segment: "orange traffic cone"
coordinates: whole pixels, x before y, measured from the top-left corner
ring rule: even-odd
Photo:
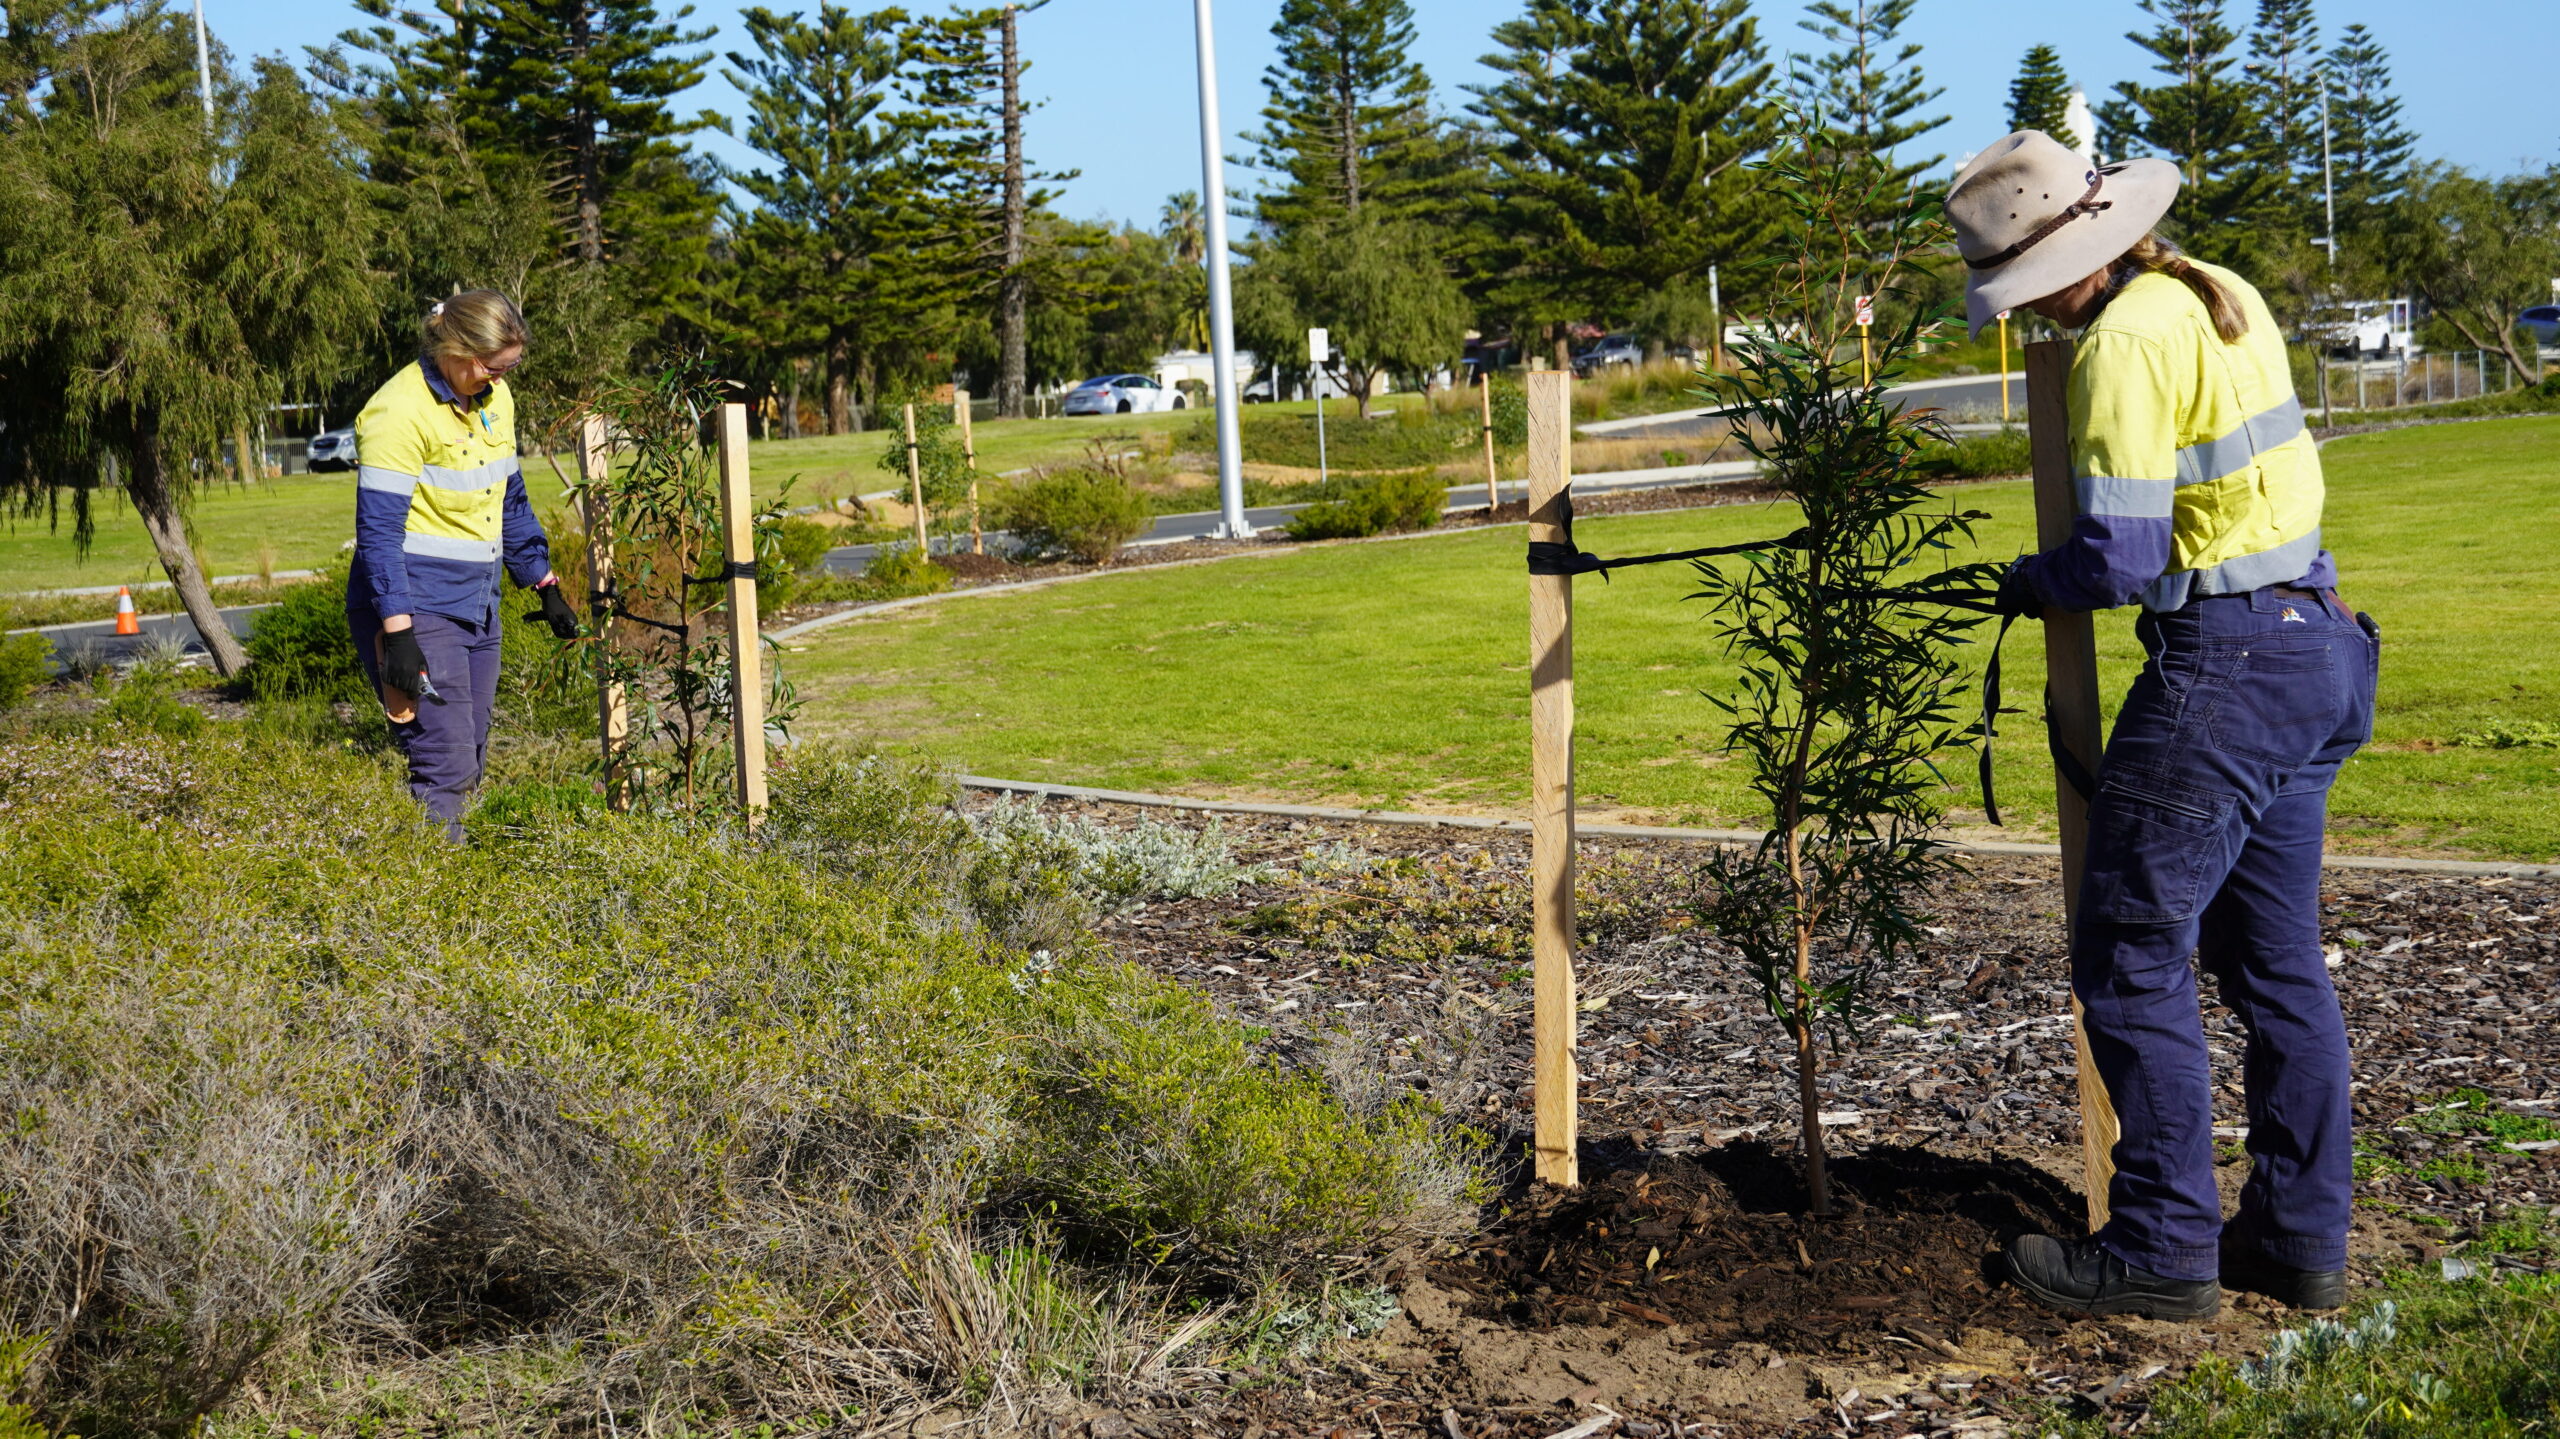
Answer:
[[[121,636],[135,636],[141,633],[136,610],[128,586],[120,586],[118,592],[114,634]]]

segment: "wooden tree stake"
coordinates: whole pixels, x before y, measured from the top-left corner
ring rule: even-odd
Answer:
[[[725,555],[727,560],[728,624],[732,655],[733,710],[732,725],[738,768],[738,790],[749,831],[761,824],[767,804],[764,728],[764,687],[762,682],[757,588],[754,576],[754,513],[750,482],[746,406],[735,402],[721,405],[720,475]],[[909,436],[913,434],[910,405]]]
[[[969,393],[963,389],[955,389],[954,416],[959,430],[964,453],[964,461],[970,477],[968,494],[972,546],[971,553],[977,555],[984,555],[978,478],[976,474],[972,418]]]
[[[1491,381],[1489,371],[1481,377],[1480,393],[1481,431],[1487,480],[1488,510],[1497,509],[1500,503],[1499,484],[1491,402]]]
[[[606,419],[593,413],[582,420],[580,445],[581,509],[587,539],[591,620],[597,643],[599,725],[605,786],[609,809],[627,812],[633,803],[630,791],[628,715],[624,686],[610,675],[614,650],[612,601],[614,553],[609,500],[600,492],[610,474]]]
[[[2048,549],[2068,540],[2077,512],[2069,440],[2067,390],[2072,348],[2068,339],[2030,343],[2024,349],[2033,477],[2039,549]],[[2048,610],[2044,621],[2047,677],[2046,703],[2058,742],[2079,761],[2085,773],[2096,774],[2103,742],[2093,623],[2091,615]],[[2094,1233],[2108,1218],[2113,1148],[2120,1134],[2116,1114],[2088,1047],[2082,1008],[2075,994],[2072,1004],[2074,1044],[2083,1130],[2084,1183],[2090,1228]],[[2056,783],[2066,935],[2076,934],[2077,907],[2086,851],[2088,803],[2057,769]]]
[[[911,482],[911,498],[915,539],[920,555],[930,557],[924,497],[922,493],[919,451],[913,403],[904,405],[904,441]]]
[[[1573,774],[1572,581],[1569,575],[1530,577],[1533,862],[1534,1076],[1536,1166],[1539,1179],[1561,1186],[1578,1185],[1578,1071],[1574,1054],[1577,1019],[1575,980],[1575,835]],[[1529,540],[1559,544],[1569,539],[1571,377],[1568,371],[1533,371],[1527,378]]]

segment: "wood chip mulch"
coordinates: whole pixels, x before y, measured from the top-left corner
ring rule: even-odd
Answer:
[[[1115,954],[1199,988],[1270,1033],[1274,1050],[1352,1083],[1421,1093],[1497,1138],[1507,1184],[1471,1239],[1400,1262],[1389,1277],[1404,1311],[1385,1331],[1329,1357],[1188,1397],[1146,1432],[1449,1434],[1547,1436],[1609,1407],[1625,1434],[1985,1434],[2057,1400],[2132,1425],[2150,1383],[2210,1353],[2245,1354],[2300,1315],[2236,1294],[2212,1325],[2070,1320],[2030,1307],[1995,1282],[1984,1255],[2021,1228],[2067,1229],[2081,1211],[2079,1137],[2056,862],[1985,856],[1935,900],[1930,950],[1886,986],[1862,1043],[1829,1056],[1821,1097],[1844,1215],[1803,1216],[1790,1053],[1737,960],[1688,926],[1682,899],[1698,851],[1676,841],[1585,841],[1580,1044],[1584,1187],[1566,1194],[1529,1182],[1522,1157],[1530,1122],[1526,835],[1222,815],[1237,851],[1288,871],[1223,897],[1153,905],[1105,926]],[[2560,1196],[2560,1067],[2559,884],[2540,880],[2333,870],[2324,884],[2324,937],[2354,1042],[2359,1157],[2354,1274],[2458,1254],[2484,1224]],[[2245,1176],[2237,1022],[2205,983],[2203,1021],[2216,1062],[2218,1146],[2227,1201]],[[1104,823],[1135,823],[1136,810],[1077,806]],[[1155,821],[1201,825],[1203,816],[1146,811]]]

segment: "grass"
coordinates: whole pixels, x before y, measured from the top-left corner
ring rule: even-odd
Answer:
[[[2155,1391],[2140,1431],[2164,1439],[2349,1439],[2510,1439],[2548,1432],[2560,1397],[2560,1277],[2548,1275],[2448,1283],[2421,1272],[2399,1274],[2341,1321],[2316,1319],[2277,1335],[2265,1358],[2236,1364],[2217,1357]],[[2105,1419],[2058,1415],[2035,1429],[2067,1439],[2091,1439],[2117,1432]]]
[[[285,476],[248,485],[217,484],[194,496],[189,520],[201,562],[209,574],[255,574],[264,563],[277,570],[312,569],[339,553],[353,533],[354,478],[350,473]],[[84,557],[74,543],[67,509],[57,525],[45,514],[0,518],[0,593],[166,580],[138,520],[116,494],[100,494],[95,543]],[[753,491],[767,499],[791,482],[794,499],[810,504],[897,487],[897,480],[876,465],[891,432],[875,430],[859,434],[752,443]],[[1025,467],[1080,459],[1096,436],[1182,434],[1199,416],[1183,413],[987,422],[974,429],[980,467],[991,475]],[[545,457],[528,454],[523,465],[536,510],[549,511],[561,503],[562,480]],[[1311,412],[1304,401],[1252,407],[1256,416]],[[1418,395],[1381,396],[1376,407],[1393,408],[1420,402]],[[71,614],[69,619],[108,617],[111,604],[93,614]],[[24,623],[58,623],[51,613]],[[1346,413],[1348,404],[1336,401],[1335,415]]]
[[[1318,548],[1021,594],[971,598],[827,630],[792,662],[809,732],[861,736],[1010,778],[1427,809],[1516,811],[1527,801],[1526,616],[1516,528],[1379,544]],[[2350,437],[2329,445],[2329,543],[2341,554],[2349,600],[2376,615],[2387,640],[2377,741],[2346,768],[2333,803],[2332,837],[2343,849],[2544,859],[2560,852],[2560,765],[2540,746],[2462,747],[2457,737],[2560,718],[2560,655],[2539,641],[2560,586],[2539,560],[2539,529],[2514,520],[2547,508],[2547,460],[2560,420],[2518,420]],[[1752,811],[1736,768],[1716,751],[1724,730],[1699,691],[1720,692],[1734,673],[1710,643],[1681,567],[1663,565],[1576,587],[1579,797],[1586,809],[1687,824],[1744,823]],[[1783,534],[1793,521],[1774,506],[1587,520],[1577,534],[1585,549],[1625,555]],[[2049,833],[2053,778],[2032,716],[2010,719],[1997,746],[2002,796],[2017,838]],[[1965,488],[1957,497],[1996,516],[1980,527],[1983,554],[2015,555],[2031,535],[2028,487],[2014,482]],[[2100,621],[2101,688],[2110,711],[2140,663],[2130,611]],[[2017,678],[2041,673],[2040,635],[2030,626],[2011,634],[2008,663]],[[1956,823],[1979,824],[1968,760],[1958,760]]]

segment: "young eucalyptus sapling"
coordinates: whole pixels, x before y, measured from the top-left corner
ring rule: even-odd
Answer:
[[[734,710],[731,659],[723,619],[727,602],[718,456],[702,439],[727,390],[704,359],[683,358],[601,400],[614,448],[604,476],[571,489],[571,504],[582,513],[599,514],[614,543],[613,621],[565,647],[570,656],[583,649],[596,677],[621,683],[630,712],[632,755],[626,780],[635,803],[647,809],[692,813],[734,781],[732,767],[721,763]],[[786,501],[779,498],[753,515],[755,552],[761,562],[778,554]],[[783,728],[797,707],[794,690],[767,658],[766,724]]]
[[[1827,1023],[1854,1040],[1869,984],[1901,962],[1918,938],[1917,896],[1957,864],[1932,834],[1946,791],[1933,757],[1970,742],[1953,651],[1982,620],[1962,606],[1996,582],[1996,566],[1945,563],[1979,514],[1957,510],[1929,490],[1913,470],[1918,448],[1943,433],[1928,413],[1906,411],[1883,388],[1929,327],[1915,312],[1877,335],[1873,383],[1861,383],[1856,295],[1898,296],[1919,257],[1944,241],[1934,201],[1894,188],[1884,164],[1854,155],[1829,155],[1819,167],[1782,157],[1761,167],[1791,214],[1785,254],[1772,264],[1773,324],[1736,345],[1737,374],[1706,376],[1717,399],[1730,406],[1731,435],[1800,508],[1802,528],[1784,540],[1726,561],[1696,562],[1716,638],[1742,671],[1733,692],[1709,700],[1732,721],[1724,748],[1743,759],[1769,822],[1758,846],[1714,854],[1696,907],[1700,922],[1738,950],[1794,1048],[1809,1210],[1832,1211],[1821,1126],[1818,1031]],[[1801,139],[1821,134],[1818,118],[1797,117]]]

